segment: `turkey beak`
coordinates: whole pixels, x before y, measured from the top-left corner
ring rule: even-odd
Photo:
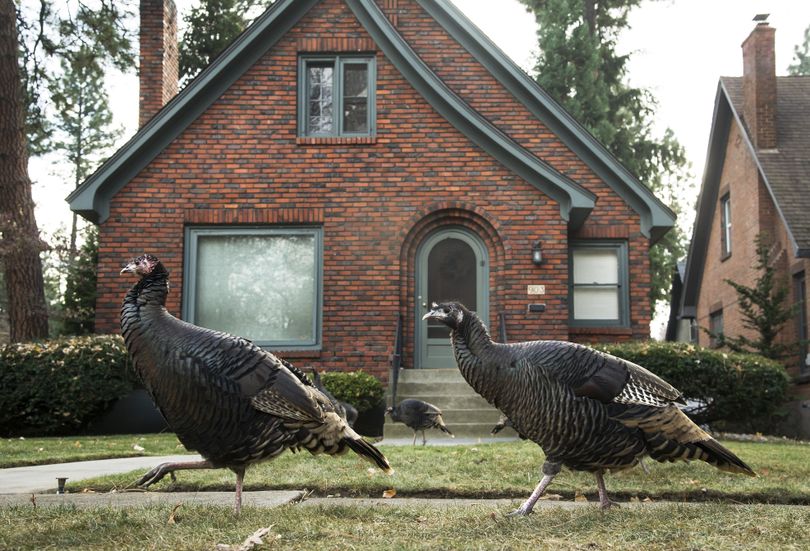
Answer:
[[[120,271],[120,274],[131,273],[136,273],[137,268],[136,263],[132,262],[128,264]]]
[[[435,309],[432,309],[427,313],[423,316],[422,320],[435,319],[441,319],[445,316],[444,315],[443,313]]]

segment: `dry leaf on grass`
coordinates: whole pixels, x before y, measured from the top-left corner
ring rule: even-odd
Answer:
[[[397,493],[396,489],[391,489],[385,490],[383,493],[383,498],[391,498],[395,497]]]
[[[575,503],[576,502],[587,502],[587,497],[583,494],[577,492],[574,498]]]
[[[181,503],[177,503],[173,508],[168,518],[167,523],[168,525],[175,524],[177,523],[176,513],[181,506],[182,505]]]
[[[550,493],[552,494],[545,494],[538,499],[542,500],[557,501],[562,499],[562,497],[560,494],[556,494]]]
[[[270,533],[272,527],[260,528],[240,544],[236,545],[221,544],[217,544],[214,551],[249,551],[258,545],[262,545],[266,542],[261,539],[265,537]],[[269,537],[272,539],[278,539],[282,536],[278,534],[273,534]]]

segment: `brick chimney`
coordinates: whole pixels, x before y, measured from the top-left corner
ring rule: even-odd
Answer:
[[[140,67],[139,78],[140,90],[139,113],[139,128],[147,122],[178,92],[179,64],[177,33],[177,19],[176,8],[173,0],[140,0]]]
[[[743,116],[756,149],[775,149],[777,145],[776,110],[777,94],[774,47],[775,43],[775,30],[765,21],[760,21],[742,44],[743,58]]]

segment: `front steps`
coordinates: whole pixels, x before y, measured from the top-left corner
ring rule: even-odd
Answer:
[[[405,399],[414,398],[429,402],[443,411],[442,416],[447,426],[457,437],[480,438],[493,438],[490,432],[500,417],[500,412],[474,391],[463,378],[458,369],[400,369],[397,393],[397,403]],[[402,423],[395,423],[386,415],[384,430],[384,438],[413,438],[413,431]],[[437,429],[428,429],[425,434],[428,441],[439,439],[450,440],[449,436]],[[514,438],[517,434],[510,428],[505,428],[494,437]],[[417,437],[417,444],[421,443],[421,432]],[[387,402],[391,403],[390,394]]]

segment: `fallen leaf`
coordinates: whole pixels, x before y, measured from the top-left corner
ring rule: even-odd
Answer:
[[[396,489],[391,489],[385,490],[383,493],[383,498],[391,498],[395,497],[397,493]]]
[[[133,444],[133,449],[140,452],[145,450],[145,448],[137,444],[135,444],[134,446]]]
[[[654,501],[649,497],[645,497],[642,501],[646,503],[650,503]]]
[[[260,528],[240,544],[236,545],[218,544],[214,547],[216,551],[249,551],[258,545],[262,545],[265,543],[262,538],[264,538],[269,534],[272,527]],[[280,534],[273,534],[269,537],[273,539],[279,539],[281,538]]]
[[[581,493],[577,492],[575,495],[574,500],[576,502],[587,502],[587,497]]]
[[[632,496],[629,501],[632,503],[639,503],[640,501],[639,497],[637,496]]]
[[[538,499],[544,500],[555,501],[562,500],[562,495],[558,494],[549,493],[542,496]]]
[[[176,515],[176,513],[181,506],[182,505],[181,503],[177,503],[172,510],[167,521],[167,524],[176,524],[177,520]]]

